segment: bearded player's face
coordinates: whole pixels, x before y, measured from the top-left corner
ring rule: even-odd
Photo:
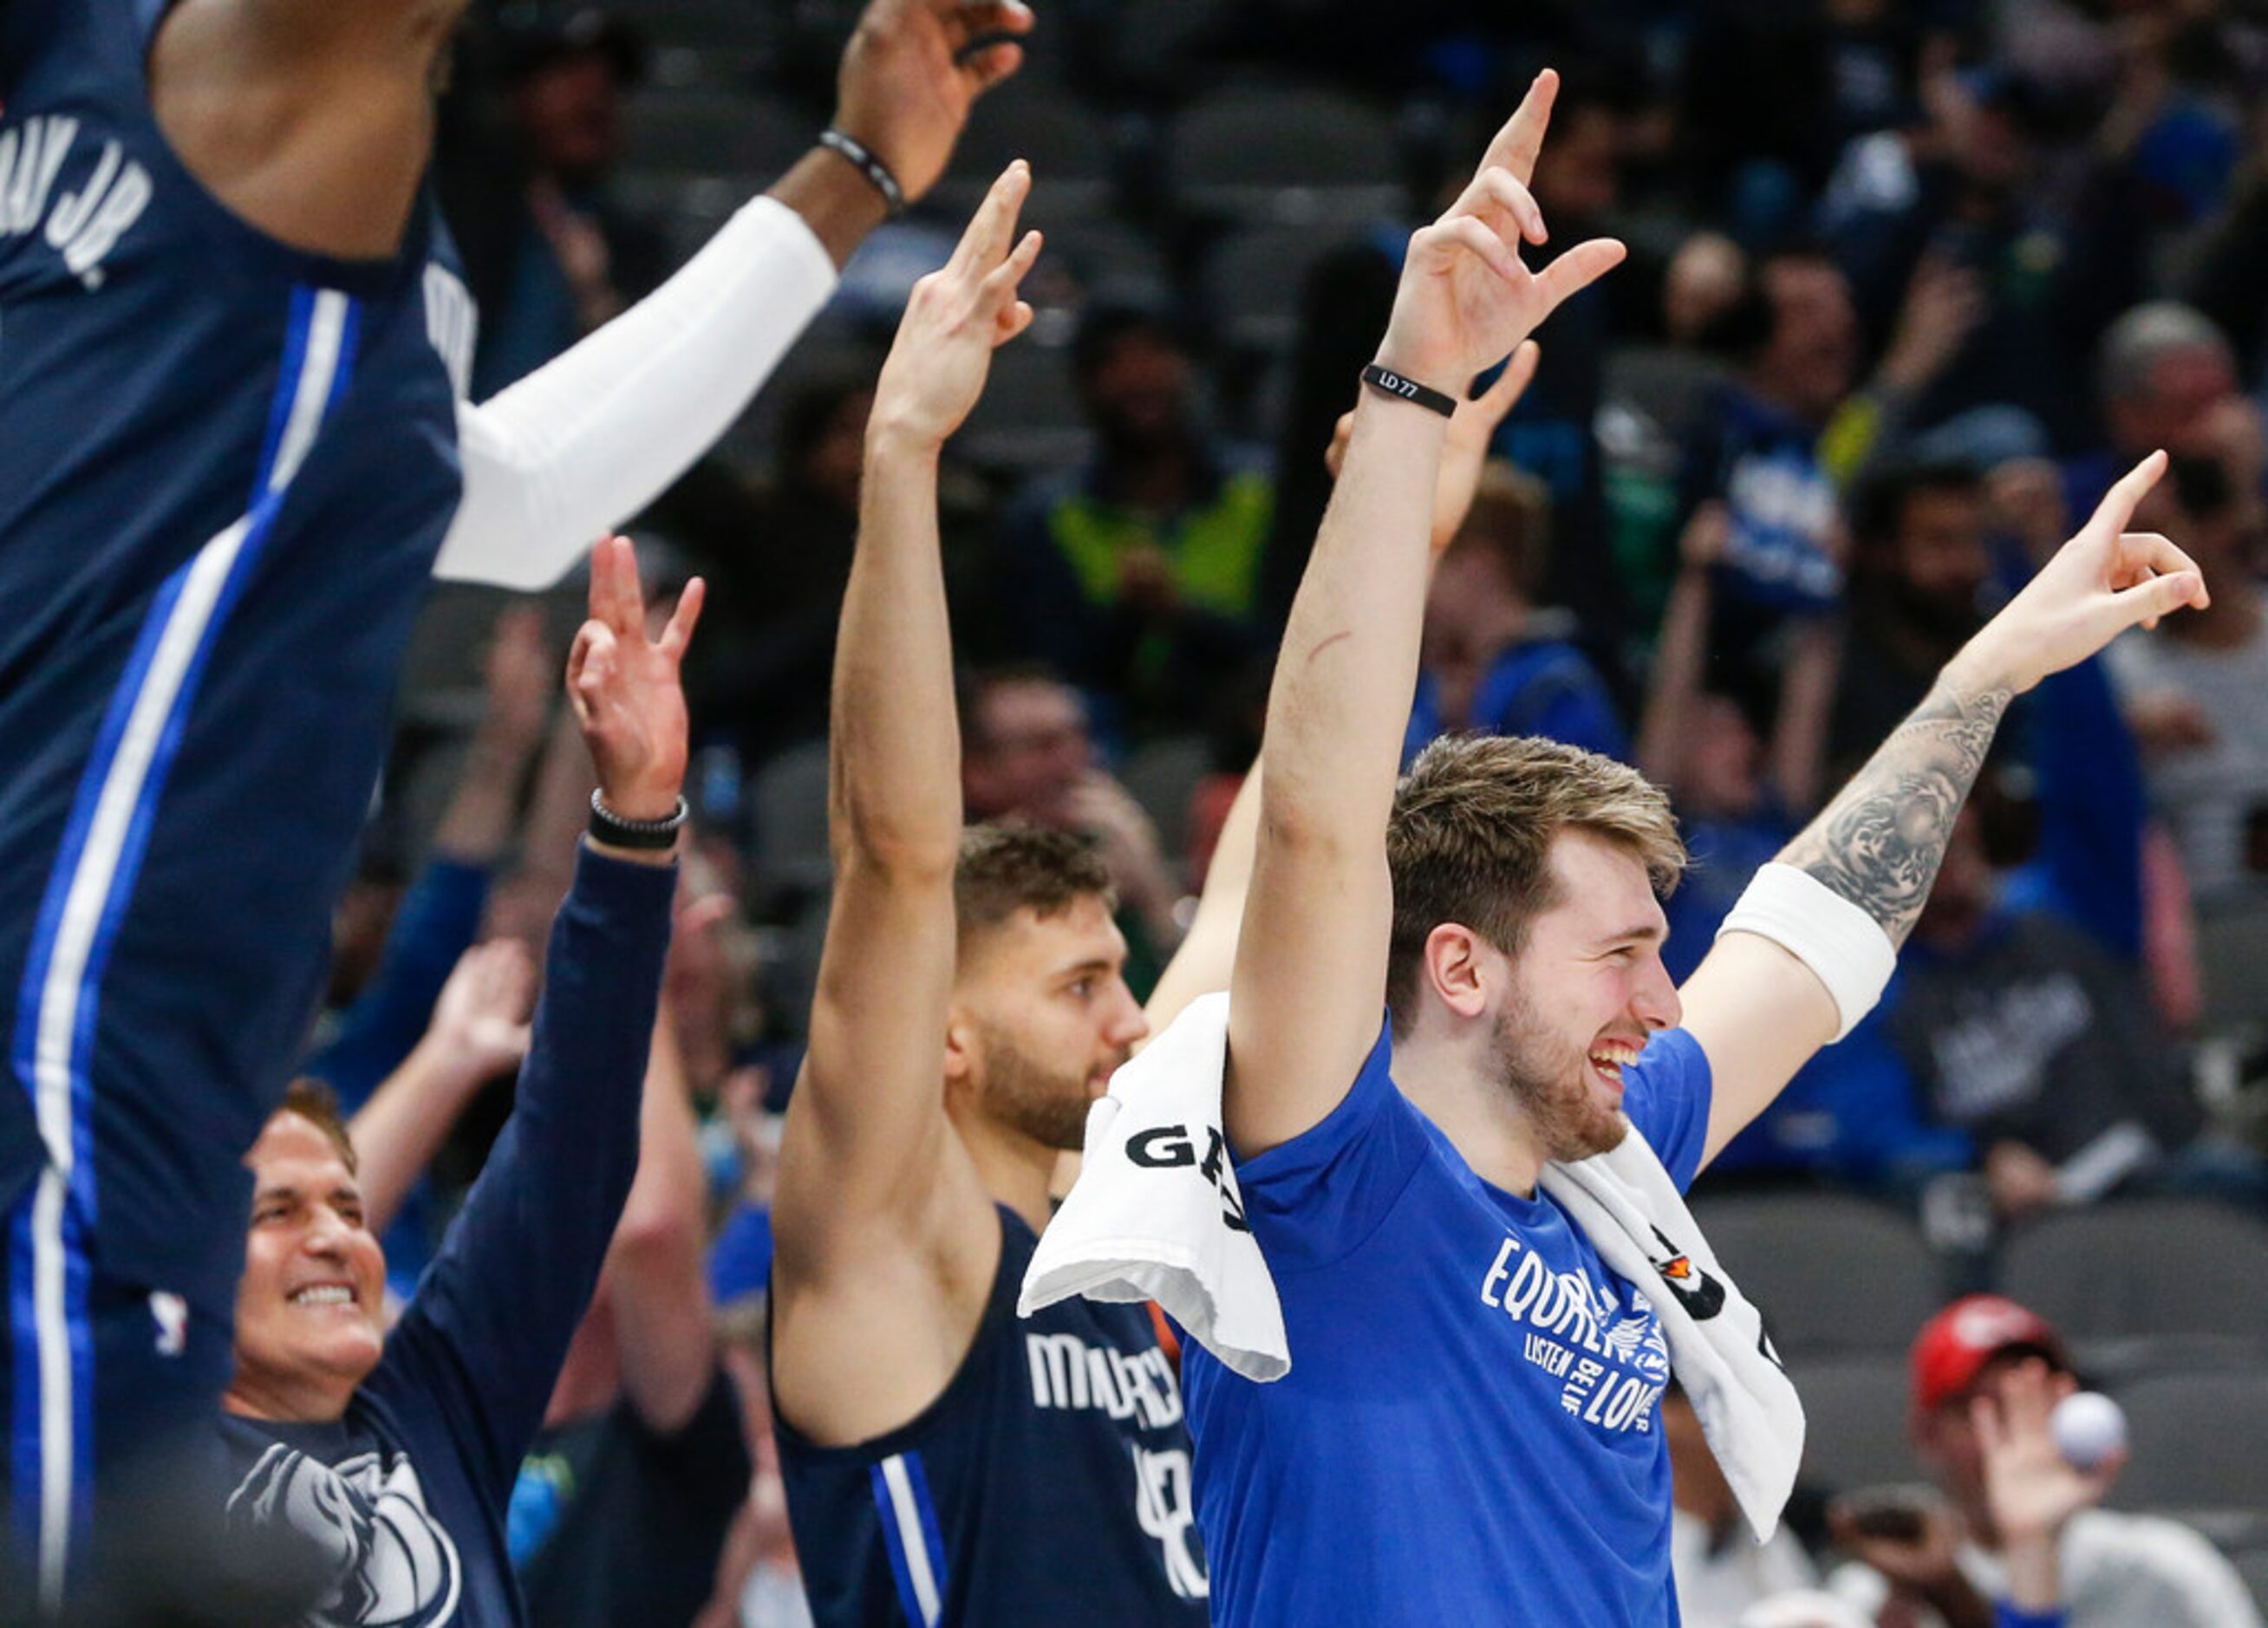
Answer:
[[[1521,952],[1509,962],[1508,987],[1494,1013],[1494,1050],[1504,1084],[1522,1105],[1548,1159],[1580,1159],[1617,1146],[1629,1127],[1622,1110],[1624,1066],[1634,1060],[1653,1030],[1677,1023],[1680,1000],[1659,954],[1668,928],[1643,864],[1627,851],[1585,833],[1571,831],[1557,838],[1551,856],[1558,902],[1535,918]]]
[[[955,1012],[961,1064],[976,1112],[1015,1133],[1058,1150],[1081,1146],[1087,1107],[1105,1092],[1110,1077],[1146,1031],[1146,1020],[1123,979],[1126,944],[1101,899],[1088,895],[1047,917],[1025,909],[972,944],[955,992]]]

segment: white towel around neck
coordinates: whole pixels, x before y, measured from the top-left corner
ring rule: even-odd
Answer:
[[[1080,1176],[1039,1242],[1019,1297],[1020,1316],[1075,1293],[1102,1301],[1154,1300],[1231,1370],[1260,1383],[1281,1378],[1292,1366],[1280,1301],[1258,1243],[1243,1221],[1243,1205],[1221,1127],[1228,997],[1202,997],[1113,1079],[1108,1094],[1089,1110]],[[1805,1423],[1798,1396],[1771,1350],[1760,1314],[1724,1272],[1660,1160],[1635,1129],[1611,1153],[1545,1168],[1541,1184],[1590,1240],[1607,1265],[1639,1288],[1658,1312],[1675,1372],[1759,1542],[1774,1531],[1801,1457]]]

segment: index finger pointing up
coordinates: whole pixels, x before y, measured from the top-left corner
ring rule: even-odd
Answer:
[[[644,633],[644,608],[634,551],[628,539],[615,534],[602,541],[593,553],[591,564],[589,608],[592,617],[606,624],[619,638]]]
[[[1478,169],[1500,166],[1509,171],[1523,186],[1532,180],[1535,166],[1548,128],[1560,80],[1555,70],[1547,68],[1538,74],[1517,110],[1494,137]]]
[[[2114,541],[2126,531],[2138,504],[2154,486],[2169,466],[2168,455],[2161,450],[2152,453],[2111,487],[2087,524],[2086,532],[2095,541]]]
[[[1029,187],[1030,171],[1024,159],[1014,159],[990,187],[953,254],[947,269],[958,274],[983,273],[1001,262],[1012,239],[1020,207]]]

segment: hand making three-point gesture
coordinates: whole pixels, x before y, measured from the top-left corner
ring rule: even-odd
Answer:
[[[1559,304],[1622,262],[1625,247],[1610,238],[1588,240],[1567,250],[1541,271],[1530,272],[1518,255],[1521,241],[1541,246],[1549,237],[1541,211],[1528,188],[1559,84],[1555,71],[1540,73],[1521,106],[1492,141],[1472,181],[1445,214],[1413,235],[1379,363],[1404,378],[1462,400],[1473,376],[1508,357]]]
[[[600,792],[608,810],[625,821],[666,821],[675,811],[688,759],[688,723],[680,667],[706,593],[698,577],[688,583],[673,614],[657,637],[651,634],[633,548],[628,540],[615,535],[599,544],[590,564],[589,616],[574,638],[567,670],[567,690],[597,772]]]
[[[1019,285],[1038,256],[1042,236],[1035,231],[1015,238],[1018,214],[1032,183],[1029,167],[1020,158],[995,181],[946,266],[917,281],[878,383],[870,437],[885,436],[926,448],[939,447],[964,422],[983,390],[993,350],[1024,331],[1034,317],[1031,306],[1018,298]]]

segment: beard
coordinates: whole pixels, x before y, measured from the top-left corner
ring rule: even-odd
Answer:
[[[1007,1036],[988,1027],[981,1032],[984,1074],[980,1100],[986,1116],[1042,1145],[1059,1151],[1079,1151],[1082,1147],[1090,1101],[1086,1072],[1070,1072],[1049,1068],[1019,1050]]]
[[[1516,986],[1498,1013],[1491,1043],[1495,1072],[1523,1111],[1535,1134],[1538,1148],[1548,1160],[1568,1162],[1611,1151],[1622,1143],[1630,1123],[1617,1107],[1602,1106],[1596,1098],[1587,1044],[1570,1062]]]

